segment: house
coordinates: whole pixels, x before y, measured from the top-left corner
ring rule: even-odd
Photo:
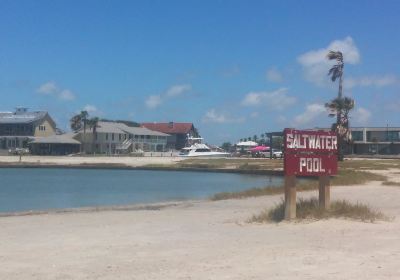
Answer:
[[[159,123],[155,122],[151,123],[147,123],[141,123],[142,127],[152,130],[161,132],[170,135],[167,139],[167,149],[172,149],[179,150],[186,146],[188,137],[200,137],[197,130],[192,123],[179,123],[175,122],[163,123]]]
[[[37,137],[46,137],[56,135],[56,124],[46,111],[28,111],[28,108],[18,107],[15,112],[0,112],[0,150],[7,150],[19,148],[26,148],[29,142],[33,140]]]
[[[32,140],[29,144],[31,154],[38,155],[65,155],[79,153],[80,151],[81,143],[74,138],[75,134],[71,133],[67,133],[69,134],[55,135],[44,137],[38,137]]]
[[[82,143],[82,152],[91,153],[111,154],[122,153],[127,153],[137,151],[165,151],[167,143],[167,138],[169,135],[167,134],[141,127],[132,127],[120,122],[104,121],[99,121],[95,129],[88,127],[85,133],[82,128],[77,134],[75,138]]]

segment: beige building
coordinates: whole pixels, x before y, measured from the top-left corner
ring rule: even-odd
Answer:
[[[44,111],[34,111],[30,112],[27,108],[17,108],[15,112],[0,112],[0,149],[5,150],[12,150],[18,148],[23,148],[27,147],[29,142],[33,140],[37,137],[48,137],[56,134],[56,125],[48,113]]]
[[[167,138],[169,135],[167,134],[141,127],[130,127],[123,123],[115,122],[109,122],[99,121],[94,134],[92,128],[87,128],[85,133],[81,129],[75,138],[81,142],[83,152],[90,153],[112,154],[127,153],[138,151],[165,151],[167,143]]]

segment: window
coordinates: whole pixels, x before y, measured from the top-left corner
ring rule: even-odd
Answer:
[[[45,131],[46,130],[46,126],[42,125],[39,126],[39,131]]]
[[[399,141],[400,139],[400,132],[398,131],[388,131],[387,134],[388,141]]]
[[[363,141],[363,132],[361,131],[352,131],[351,134],[352,132],[352,137],[354,141]]]
[[[120,142],[122,138],[122,134],[119,134],[119,140]]]
[[[112,134],[112,141],[114,141],[114,136],[115,136],[113,132]]]
[[[106,135],[106,140],[108,140],[108,133],[104,134]]]

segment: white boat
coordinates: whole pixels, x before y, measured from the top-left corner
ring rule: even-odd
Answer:
[[[187,143],[191,143],[191,145],[187,147],[183,148],[179,154],[179,156],[186,157],[214,157],[212,158],[218,157],[222,158],[225,157],[229,157],[230,155],[229,153],[214,151],[213,151],[205,144],[201,143],[202,138],[189,138]]]

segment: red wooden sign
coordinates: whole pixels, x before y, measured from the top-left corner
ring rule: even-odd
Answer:
[[[284,163],[285,175],[308,176],[337,175],[337,154],[317,154],[313,155],[305,154],[285,154]]]
[[[337,175],[337,136],[335,132],[319,131],[310,131],[290,129],[284,129],[284,148],[285,152],[284,159],[284,171],[285,175],[312,176],[333,175]]]

